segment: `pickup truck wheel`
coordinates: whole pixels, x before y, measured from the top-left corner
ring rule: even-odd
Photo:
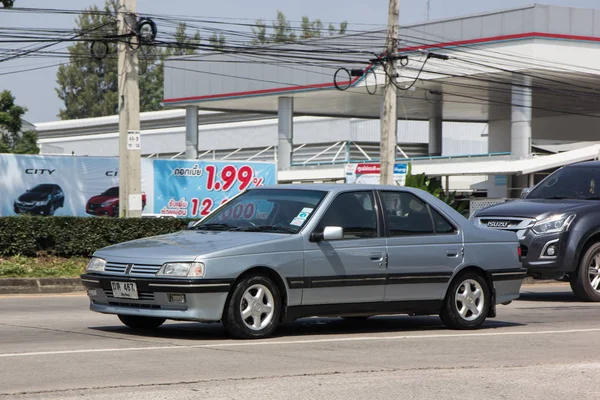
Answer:
[[[570,285],[574,294],[580,299],[584,301],[596,302],[600,302],[600,243],[595,243],[585,253],[578,268],[574,273],[570,274]]]
[[[223,323],[228,332],[235,338],[262,338],[270,336],[274,331],[278,324],[280,316],[282,303],[280,293],[277,286],[268,278],[264,276],[258,275],[256,276],[250,276],[241,280],[236,286],[226,305],[223,318]]]
[[[129,327],[133,329],[155,329],[161,326],[167,319],[162,318],[148,317],[137,316],[123,315],[118,315],[118,317],[122,323]]]
[[[450,329],[475,329],[482,325],[489,313],[491,297],[488,285],[484,278],[479,274],[475,272],[467,272],[458,275],[450,285],[440,313],[440,317],[443,323]]]

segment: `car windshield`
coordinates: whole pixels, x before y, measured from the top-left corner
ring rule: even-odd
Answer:
[[[327,192],[315,190],[279,189],[253,189],[246,192],[227,203],[224,207],[207,217],[200,223],[191,228],[199,230],[232,231],[265,232],[276,233],[298,233],[309,219],[325,196]]]
[[[119,195],[119,189],[118,187],[114,187],[105,191],[105,192],[101,194],[105,196],[118,197]]]
[[[567,167],[559,170],[550,175],[533,189],[529,193],[526,197],[528,199],[583,199],[596,200],[600,199],[600,168],[578,167]]]
[[[43,184],[34,187],[29,191],[33,192],[44,193],[52,192],[53,190],[53,185]]]

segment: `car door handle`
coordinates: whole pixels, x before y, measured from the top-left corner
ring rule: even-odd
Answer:
[[[376,261],[379,262],[383,260],[383,253],[379,252],[371,252],[370,254],[370,258],[372,261]]]
[[[448,257],[457,257],[458,255],[458,250],[452,249],[450,250],[446,250],[446,253]]]

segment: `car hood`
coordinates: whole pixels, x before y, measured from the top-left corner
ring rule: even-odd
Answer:
[[[492,206],[477,212],[477,217],[492,217],[490,216],[502,217],[543,218],[552,214],[570,212],[577,212],[578,210],[590,208],[600,208],[600,201],[596,200],[549,200],[541,199],[529,200],[525,199],[512,201]]]
[[[118,198],[112,196],[108,196],[98,195],[91,197],[88,201],[88,203],[102,203],[113,200],[118,200]]]
[[[171,261],[192,261],[197,257],[221,257],[262,252],[268,252],[275,248],[281,251],[285,251],[287,245],[279,243],[290,242],[290,238],[299,237],[298,235],[246,232],[185,230],[175,233],[140,239],[106,247],[97,251],[94,255],[105,259],[110,262],[144,262],[150,264],[158,264]]]
[[[27,192],[23,194],[17,199],[20,201],[28,202],[45,200],[49,197],[49,193],[39,192]]]

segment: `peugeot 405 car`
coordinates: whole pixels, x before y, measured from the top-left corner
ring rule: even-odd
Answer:
[[[30,214],[52,216],[59,207],[64,207],[64,193],[61,187],[56,184],[40,184],[28,190],[17,198],[14,202],[13,206],[15,214]]]
[[[421,190],[394,186],[313,184],[309,185],[278,185],[247,190],[218,208],[202,220],[177,233],[136,240],[103,248],[95,252],[81,278],[90,299],[91,311],[117,315],[125,325],[135,329],[157,328],[167,320],[222,322],[232,336],[242,338],[261,338],[272,334],[280,322],[311,316],[366,317],[379,314],[439,315],[448,328],[470,329],[479,327],[487,317],[495,317],[497,304],[508,304],[517,297],[526,271],[521,267],[518,238],[514,233],[478,228],[441,200]]]

